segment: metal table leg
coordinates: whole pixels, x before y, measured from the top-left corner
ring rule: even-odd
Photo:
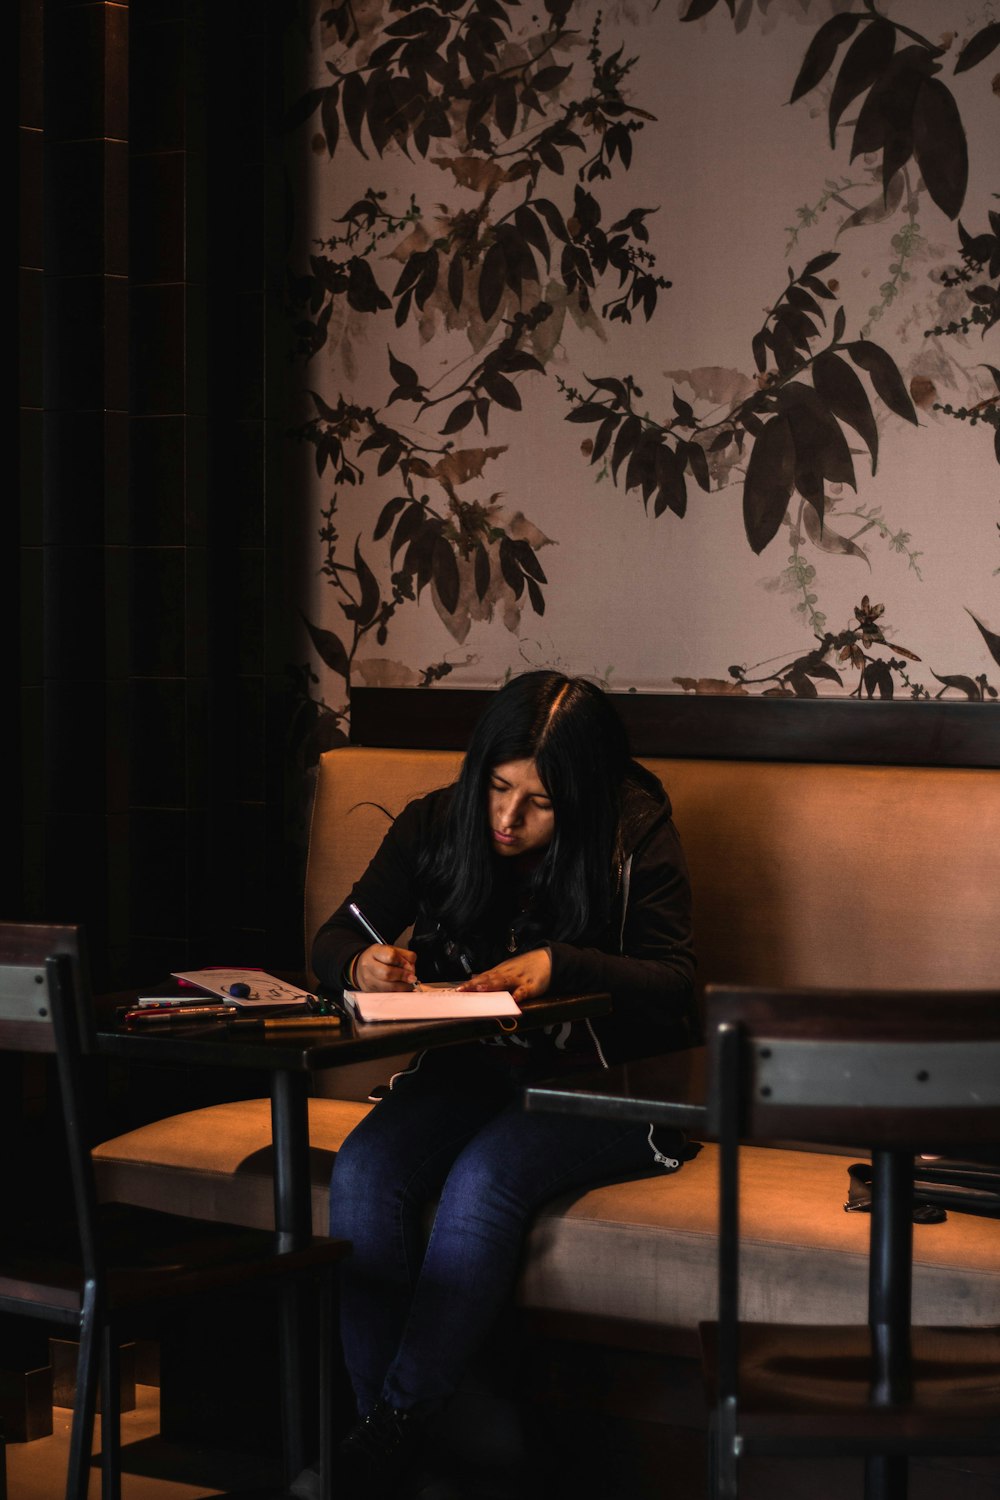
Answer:
[[[282,1251],[301,1246],[311,1235],[311,1186],[308,1167],[309,1157],[307,1074],[278,1070],[271,1073],[271,1095],[274,1183],[275,1225]],[[300,1472],[311,1457],[306,1448],[305,1402],[313,1396],[305,1377],[304,1358],[304,1309],[302,1289],[297,1282],[281,1286],[279,1308],[279,1345],[282,1376],[281,1387],[283,1444],[288,1482]]]

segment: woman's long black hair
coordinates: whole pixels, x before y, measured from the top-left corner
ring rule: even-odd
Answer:
[[[632,761],[624,728],[608,698],[592,682],[545,670],[517,676],[496,693],[475,727],[451,800],[440,843],[428,856],[426,879],[444,929],[456,938],[473,930],[488,914],[499,862],[491,847],[488,823],[488,795],[492,773],[499,764],[532,759],[554,809],[555,832],[533,877],[530,910],[548,938],[570,942],[588,931],[599,931],[609,920],[620,854],[619,835],[623,787]]]

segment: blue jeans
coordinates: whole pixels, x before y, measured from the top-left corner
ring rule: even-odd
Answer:
[[[330,1233],[351,1240],[354,1249],[342,1268],[341,1329],[345,1360],[361,1415],[367,1415],[380,1398],[400,1409],[437,1405],[452,1394],[513,1288],[527,1223],[540,1205],[566,1190],[617,1177],[639,1175],[656,1167],[646,1125],[524,1111],[521,1084],[513,1079],[502,1051],[471,1044],[424,1052],[415,1069],[397,1076],[391,1091],[350,1134],[337,1155],[330,1194]],[[440,1195],[429,1238],[426,1231],[430,1205]]]

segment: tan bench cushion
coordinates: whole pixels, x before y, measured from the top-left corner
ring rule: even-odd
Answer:
[[[190,1216],[263,1228],[274,1227],[271,1109],[268,1098],[221,1104],[169,1117],[104,1142],[93,1151],[99,1195],[105,1201],[118,1201]],[[328,1190],[335,1154],[346,1136],[371,1105],[332,1099],[308,1100],[313,1233],[328,1233]]]
[[[645,758],[667,787],[691,871],[700,982],[891,987],[992,987],[1000,973],[1000,927],[994,906],[1000,883],[1000,776],[993,770]],[[395,815],[414,797],[453,780],[461,759],[453,752],[343,747],[320,757],[305,888],[306,961],[316,929],[339,904],[377,847],[389,823],[377,803]]]
[[[714,1310],[718,1162],[715,1147],[708,1145],[679,1172],[606,1185],[554,1201],[541,1212],[528,1241],[517,1299],[526,1306],[691,1330]],[[745,1316],[762,1321],[864,1321],[866,1316],[868,1217],[842,1212],[847,1190],[847,1157],[747,1147],[742,1152]],[[95,1156],[101,1197],[261,1227],[273,1224],[269,1102],[263,1099],[200,1109],[138,1129],[98,1146]],[[914,1317],[918,1322],[964,1324],[1000,1318],[1000,1223],[952,1213],[944,1225],[915,1226]],[[370,1106],[315,1098],[309,1104],[314,1231],[326,1233],[329,1177],[339,1143]]]
[[[532,1234],[518,1299],[530,1306],[691,1329],[702,1319],[714,1316],[718,1209],[717,1147],[709,1144],[677,1174],[596,1187],[579,1196],[556,1200],[542,1211]],[[794,1323],[866,1321],[869,1217],[844,1212],[849,1157],[746,1146],[741,1151],[742,1312],[748,1319]],[[1000,1320],[1000,1222],[951,1212],[943,1225],[914,1226],[914,1322],[931,1324],[973,1324]]]

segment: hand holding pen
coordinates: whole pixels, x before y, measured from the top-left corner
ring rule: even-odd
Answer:
[[[351,966],[349,987],[368,992],[397,992],[403,990],[417,990],[421,988],[415,973],[416,953],[387,943],[356,904],[348,903],[348,910],[363,929],[373,940],[374,945],[363,950],[357,955]]]

